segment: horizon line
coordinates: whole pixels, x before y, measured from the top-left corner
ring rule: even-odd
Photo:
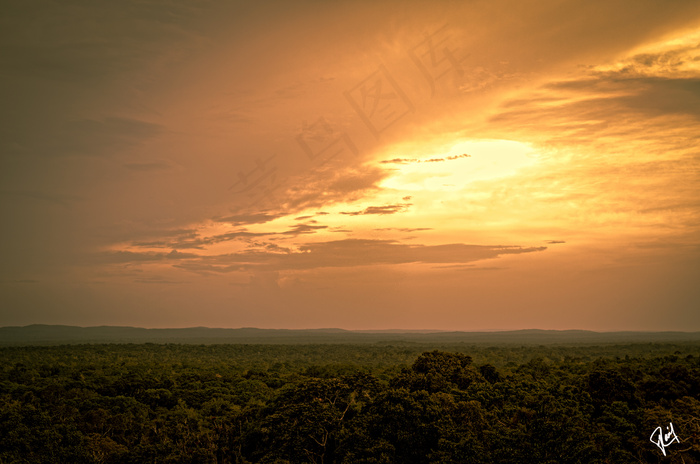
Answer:
[[[117,328],[151,330],[185,330],[196,329],[219,330],[243,330],[247,329],[262,330],[301,331],[337,331],[361,333],[386,333],[390,332],[415,333],[489,333],[535,331],[550,332],[572,332],[570,331],[602,333],[696,333],[700,330],[646,330],[642,329],[632,330],[599,330],[578,328],[556,329],[545,329],[533,327],[514,329],[413,329],[395,328],[373,329],[349,329],[338,327],[300,328],[270,327],[255,327],[251,326],[231,327],[192,326],[182,327],[147,327],[123,325],[92,325],[86,326],[63,324],[32,323],[25,325],[14,325],[0,326],[0,329],[15,328],[25,328],[41,326],[46,327],[64,327],[84,329],[105,328]]]

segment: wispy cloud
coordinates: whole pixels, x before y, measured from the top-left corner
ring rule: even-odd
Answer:
[[[431,158],[427,159],[409,158],[397,158],[386,160],[378,161],[382,164],[408,164],[431,163],[449,161],[464,158],[468,158],[472,156],[468,154],[463,154],[459,155],[448,156],[443,158]]]
[[[329,228],[325,225],[300,224],[294,226],[290,229],[279,234],[284,235],[289,235],[294,236],[304,234],[311,234],[315,232],[321,230]]]
[[[295,180],[291,186],[284,192],[285,201],[282,206],[285,211],[300,211],[317,208],[323,208],[339,203],[350,203],[361,199],[372,193],[380,190],[378,183],[388,175],[385,171],[371,166],[362,165],[341,168],[335,167],[327,167],[316,170],[306,176]]]
[[[345,212],[341,212],[340,214],[353,216],[362,215],[385,215],[394,214],[406,211],[413,204],[407,203],[399,204],[377,206],[370,206],[361,211]]]
[[[423,227],[417,228],[406,228],[390,227],[387,227],[383,228],[376,228],[373,230],[382,231],[389,231],[410,232],[422,231],[435,230],[432,228],[427,228]]]
[[[309,235],[328,228],[326,225],[318,225],[311,223],[297,224],[286,230],[278,231],[255,232],[244,229],[235,230],[230,232],[208,235],[197,232],[192,232],[180,235],[171,240],[132,241],[130,246],[140,248],[168,248],[176,250],[185,249],[198,249],[203,250],[213,245],[238,240],[247,240],[256,238],[271,237],[295,237],[301,235]]]
[[[696,120],[700,117],[700,46],[679,45],[676,49],[634,55],[610,65],[592,67],[567,79],[547,83],[526,97],[513,99],[503,104],[501,112],[490,119],[497,124],[507,123],[520,128],[536,128],[544,133],[557,133],[556,141],[584,141],[586,137],[593,138],[613,127],[628,131],[640,130],[641,120],[630,124],[630,118],[637,119],[645,118],[649,127],[666,130],[665,123],[652,118],[662,118],[668,120],[675,115],[691,117]],[[684,123],[675,119],[674,124]]]

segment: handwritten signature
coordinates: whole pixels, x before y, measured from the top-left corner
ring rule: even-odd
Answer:
[[[661,426],[657,427],[652,433],[650,437],[650,441],[658,446],[662,452],[665,457],[666,453],[665,449],[674,442],[681,443],[675,432],[673,428],[673,424],[669,422],[669,426],[667,428],[667,432],[664,433]]]

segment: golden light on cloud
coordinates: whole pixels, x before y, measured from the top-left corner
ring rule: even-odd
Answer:
[[[134,6],[130,16],[113,14],[120,7],[86,3],[69,14],[50,2],[34,13],[57,28],[52,35],[26,35],[34,16],[21,11],[2,33],[16,36],[3,51],[10,72],[0,75],[5,91],[1,196],[5,223],[0,294],[5,309],[0,324],[47,323],[380,328],[514,328],[506,322],[517,310],[519,327],[626,329],[624,313],[642,328],[700,328],[700,316],[688,310],[699,300],[697,263],[700,258],[700,6],[695,2],[660,3],[520,2],[392,2],[276,3],[238,8],[216,0],[198,8],[184,0],[163,13],[173,22],[156,21],[158,7]],[[668,322],[657,317],[662,303],[675,317]]]
[[[409,192],[422,191],[452,191],[459,190],[471,182],[497,179],[514,175],[523,167],[530,166],[536,162],[534,151],[529,144],[506,140],[469,140],[457,143],[444,152],[422,148],[420,153],[400,147],[396,148],[392,147],[389,152],[402,153],[403,158],[385,159],[379,162],[390,166],[391,174],[379,184],[383,188]],[[427,152],[432,154],[426,157],[423,153]]]
[[[700,69],[700,28],[694,28],[681,33],[673,33],[667,39],[656,41],[642,45],[628,52],[626,58],[612,65],[604,65],[596,68],[602,71],[619,71],[623,70],[634,71],[652,75],[671,77],[684,75],[688,77],[696,76]]]

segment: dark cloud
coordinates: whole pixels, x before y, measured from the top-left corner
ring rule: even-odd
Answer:
[[[395,204],[393,205],[375,206],[371,206],[361,211],[349,212],[341,212],[340,214],[355,216],[360,215],[383,215],[394,214],[406,211],[413,204]]]
[[[293,249],[281,246],[275,243],[255,241],[249,244],[249,248],[260,248],[268,251],[274,253],[291,253]]]
[[[169,237],[174,237],[176,241],[191,239],[198,237],[198,232],[194,229],[155,229],[148,231],[138,232],[133,235],[139,235],[139,239],[133,241],[133,245],[138,246],[156,246],[159,244],[164,244],[171,242],[165,239]]]
[[[546,240],[545,243],[552,244],[562,244],[567,242],[560,240],[559,240]]]
[[[263,224],[284,216],[282,213],[253,213],[251,214],[242,214],[230,216],[213,218],[213,221],[229,223],[234,226],[250,224]]]
[[[249,232],[245,230],[216,235],[208,238],[201,239],[202,243],[210,244],[233,240],[239,238],[258,237],[282,235],[283,236],[295,236],[305,234],[310,234],[314,233],[318,230],[326,229],[328,227],[324,225],[302,224],[297,224],[290,229],[280,232]]]
[[[700,61],[700,45],[696,44],[692,46],[678,46],[677,48],[655,53],[644,53],[632,56],[621,68],[613,72],[612,74],[625,77],[634,77],[664,74],[662,75],[676,74],[684,72],[688,62],[696,61]]]
[[[291,229],[279,234],[284,235],[292,235],[294,236],[302,234],[311,234],[316,232],[316,231],[328,228],[328,226],[323,225],[299,224],[291,228]]]
[[[235,240],[241,238],[248,238],[269,235],[268,233],[257,233],[241,230],[224,234],[220,234],[209,237],[201,237],[198,233],[190,234],[171,240],[165,240],[143,241],[132,242],[132,246],[143,248],[160,248],[183,249],[205,249],[207,245],[212,245],[218,243]]]
[[[292,261],[296,261],[301,266],[313,263],[313,267],[322,267],[326,266],[337,267],[380,264],[432,263],[463,263],[493,258],[506,254],[514,254],[543,251],[546,247],[488,246],[457,244],[435,245],[414,245],[402,244],[395,241],[386,240],[347,239],[345,240],[325,242],[304,245],[299,248],[301,253],[286,256]]]
[[[641,124],[655,125],[657,130],[664,125],[653,118],[668,118],[674,115],[690,117],[697,122],[700,117],[700,80],[696,73],[687,69],[687,62],[697,61],[700,54],[700,45],[662,53],[636,55],[621,63],[618,67],[611,70],[590,69],[581,73],[578,77],[549,83],[541,87],[527,98],[515,99],[502,105],[502,112],[492,118],[491,122],[504,123],[513,127],[534,128],[541,132],[549,130],[556,133],[556,138],[565,142],[584,141],[588,136],[592,140],[601,132],[619,126],[643,136],[646,129],[640,129]],[[638,123],[629,125],[630,119],[637,119]],[[678,126],[679,122],[674,120],[673,125]]]
[[[674,114],[687,114],[700,118],[700,77],[669,77],[661,75],[642,75],[630,74],[624,70],[615,72],[598,73],[576,80],[552,83],[544,88],[553,93],[567,92],[584,98],[584,100],[566,105],[577,111],[582,111],[586,114],[597,111],[603,114],[604,107],[616,107],[619,111],[638,112],[652,116]],[[591,98],[586,99],[587,94]]]
[[[132,246],[143,248],[160,248],[183,249],[204,249],[209,245],[241,239],[247,239],[259,237],[284,236],[295,236],[307,234],[312,234],[319,230],[327,229],[326,225],[306,224],[298,224],[285,231],[279,232],[250,232],[244,229],[202,238],[197,232],[184,235],[173,240],[140,241],[132,242]]]
[[[441,264],[461,264],[496,258],[502,255],[528,253],[546,250],[546,247],[492,246],[458,244],[434,245],[410,245],[391,240],[347,239],[343,240],[314,243],[300,246],[297,252],[283,253],[267,253],[259,251],[252,251],[208,257],[203,257],[174,265],[179,268],[199,272],[226,272],[260,270],[273,271],[313,269],[327,267],[349,267],[379,265],[392,265],[414,263]]]

